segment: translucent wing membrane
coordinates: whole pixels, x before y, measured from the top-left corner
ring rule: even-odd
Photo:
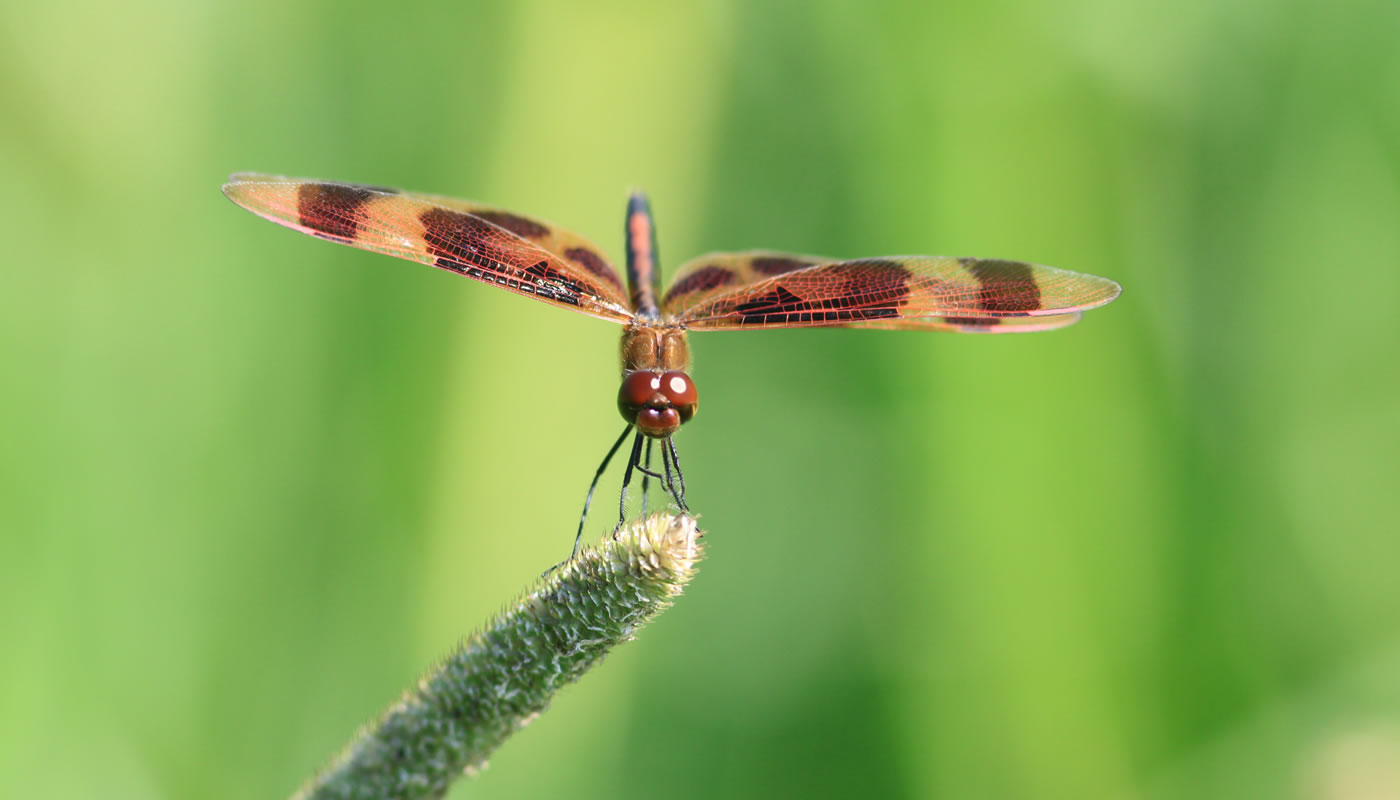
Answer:
[[[901,329],[936,329],[969,332],[1026,332],[1061,327],[1077,320],[1081,311],[1106,304],[1118,296],[1120,287],[1111,280],[1022,262],[966,258],[907,256],[820,263],[811,257],[760,253],[706,255],[682,267],[666,298],[664,310],[677,321],[692,329],[721,329],[834,326]]]
[[[886,322],[879,320],[864,322],[847,323],[842,327],[880,329],[933,330],[951,331],[965,333],[1018,333],[1044,331],[1068,326],[1078,321],[1082,315],[1079,311],[1070,313],[1041,316],[986,318],[960,317],[930,317],[915,319],[897,319]]]
[[[568,307],[598,317],[624,323],[632,319],[622,281],[595,245],[576,235],[524,217],[451,198],[408,193],[385,188],[236,173],[222,189],[237,204],[273,222],[332,241],[441,268],[555,305]]]
[[[804,268],[832,262],[830,258],[761,251],[730,253],[711,253],[689,261],[677,271],[662,298],[661,309],[664,315],[674,318],[683,317],[687,310],[713,298],[776,276]]]

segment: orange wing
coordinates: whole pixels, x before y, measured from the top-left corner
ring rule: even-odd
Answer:
[[[663,310],[667,316],[691,329],[718,329],[834,326],[899,329],[937,329],[970,332],[1026,332],[1061,327],[1077,321],[1081,311],[1106,304],[1118,296],[1121,287],[1111,280],[1022,262],[966,258],[907,256],[832,262],[809,257],[759,252],[706,255],[683,266],[666,295]]]
[[[507,290],[623,324],[633,318],[621,279],[596,246],[581,237],[520,216],[455,199],[403,192],[393,189],[250,174],[234,174],[222,190],[235,203],[271,221],[320,238],[445,269]]]
[[[661,311],[664,317],[679,318],[686,316],[687,311],[710,299],[788,272],[832,262],[831,258],[762,251],[749,251],[732,253],[712,253],[693,259],[682,266],[673,277],[661,301]]]

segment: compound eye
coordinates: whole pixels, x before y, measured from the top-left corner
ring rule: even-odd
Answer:
[[[695,412],[698,402],[698,394],[695,384],[686,373],[678,371],[669,371],[660,376],[660,391],[680,413],[683,422],[689,420]]]
[[[662,390],[662,375],[643,370],[633,372],[626,376],[620,388],[618,396],[618,407],[624,418],[630,422],[635,422],[637,413],[650,404],[651,400]]]
[[[659,376],[659,390],[674,405],[692,405],[698,402],[698,398],[696,388],[692,380],[684,372],[670,371]]]

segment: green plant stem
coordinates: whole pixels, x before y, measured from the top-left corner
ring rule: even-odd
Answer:
[[[362,731],[341,756],[295,795],[293,800],[322,800],[328,798],[440,798],[458,776],[483,769],[489,754],[509,736],[541,714],[557,690],[576,679],[671,604],[694,574],[702,552],[695,520],[689,516],[658,514],[630,523],[595,547],[584,547],[577,558],[553,571],[430,672],[376,723]]]

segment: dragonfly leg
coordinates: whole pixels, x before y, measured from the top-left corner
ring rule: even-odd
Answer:
[[[663,444],[662,451],[665,488],[672,498],[676,498],[676,491],[672,466],[668,447],[667,449]]]
[[[669,452],[670,462],[675,472],[675,477],[679,487],[678,495],[674,490],[673,484],[673,494],[676,498],[678,506],[684,511],[689,511],[688,507],[685,500],[686,488],[684,479],[679,462],[678,454],[672,437],[666,437],[665,446]]]
[[[632,476],[633,470],[638,467],[641,453],[643,434],[639,431],[635,436],[631,452],[624,475],[620,494],[619,507],[619,521],[617,526],[614,530],[614,536],[625,522],[626,518],[626,504],[627,492]]]
[[[611,460],[618,450],[633,427],[629,424],[608,451],[593,478],[586,496],[572,552],[568,560],[552,568],[544,574],[551,572],[563,563],[573,560],[577,555],[586,520],[593,496],[600,479]]]
[[[641,511],[642,517],[646,515],[648,505],[649,483],[654,474],[650,469],[652,458],[653,440],[648,436],[645,446],[643,459],[646,467],[639,466],[638,468],[643,474],[641,485]]]

